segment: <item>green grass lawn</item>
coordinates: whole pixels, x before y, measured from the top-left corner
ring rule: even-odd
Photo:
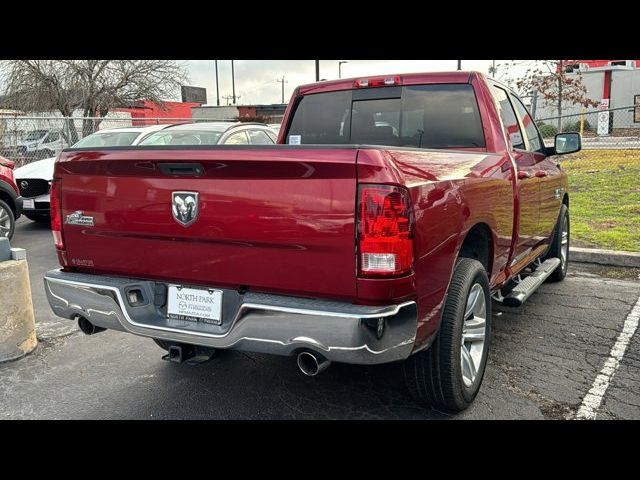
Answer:
[[[559,157],[562,168],[568,173],[569,182],[572,245],[577,246],[632,251],[640,251],[640,150],[585,150],[576,154]]]

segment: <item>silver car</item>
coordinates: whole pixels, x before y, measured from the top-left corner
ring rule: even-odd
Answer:
[[[271,145],[277,142],[277,133],[267,125],[258,123],[238,122],[200,122],[196,123],[174,125],[152,134],[139,143],[140,146],[151,145],[183,145],[187,146],[200,145]]]

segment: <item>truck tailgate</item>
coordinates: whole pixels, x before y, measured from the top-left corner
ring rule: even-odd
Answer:
[[[63,152],[56,163],[55,178],[61,178],[63,231],[68,265],[80,271],[155,279],[190,284],[331,297],[356,297],[354,244],[357,148],[279,147],[220,147],[177,149],[146,147],[133,149],[73,150]],[[172,210],[175,192],[197,193],[197,215],[192,223],[185,226],[176,219]],[[94,220],[92,225],[67,224],[67,216],[78,211]],[[182,203],[189,195],[178,194]],[[200,175],[190,169],[201,167]]]

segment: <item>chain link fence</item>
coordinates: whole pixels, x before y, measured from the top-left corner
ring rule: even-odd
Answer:
[[[640,162],[640,106],[625,107],[603,110],[592,110],[577,114],[536,119],[536,122],[547,145],[552,145],[554,137],[558,132],[580,132],[582,137],[583,150],[602,150],[601,157],[605,159],[616,155],[615,150],[630,150],[637,154]]]
[[[640,251],[640,105],[602,110],[593,110],[573,115],[535,119],[546,145],[552,145],[557,132],[582,132],[582,151],[575,154],[556,157],[569,177],[573,244],[578,246],[619,250]]]
[[[74,144],[84,137],[100,130],[117,128],[140,127],[163,124],[196,123],[206,121],[225,121],[234,122],[238,119],[214,119],[172,118],[131,118],[130,116],[97,118],[83,117],[17,116],[4,116],[0,115],[0,155],[16,162],[15,168],[25,165],[34,161],[56,156],[60,151]]]

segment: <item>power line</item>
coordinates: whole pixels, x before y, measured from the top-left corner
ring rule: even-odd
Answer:
[[[229,106],[230,105],[229,100],[233,100],[234,103],[233,103],[235,106],[235,101],[242,97],[239,95],[235,95],[223,95],[222,98],[227,101],[227,106]]]

